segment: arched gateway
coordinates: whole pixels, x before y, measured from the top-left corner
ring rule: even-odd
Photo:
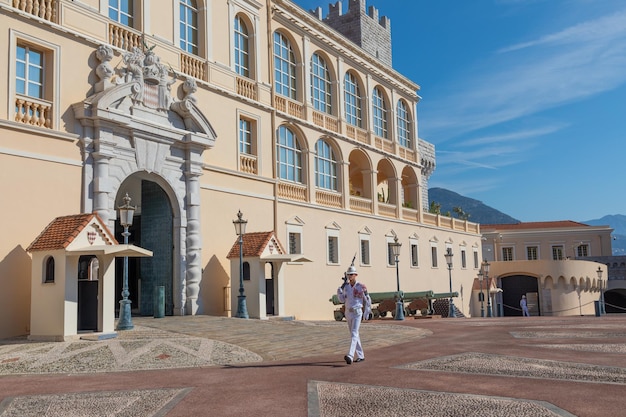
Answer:
[[[116,209],[122,202],[122,198],[127,192],[138,207],[136,220],[130,230],[130,241],[154,251],[154,255],[151,259],[137,260],[131,266],[130,287],[133,310],[143,314],[152,314],[154,286],[166,286],[166,314],[183,315],[203,312],[199,297],[199,286],[202,272],[201,253],[199,177],[201,173],[203,151],[213,147],[216,135],[208,120],[197,107],[194,93],[197,88],[193,79],[189,78],[179,87],[182,99],[178,100],[170,91],[176,81],[152,50],[135,48],[123,54],[119,69],[114,71],[110,62],[115,58],[112,48],[102,45],[94,53],[100,63],[95,70],[98,80],[94,85],[94,94],[74,106],[75,115],[82,125],[80,136],[83,154],[83,212],[96,212],[112,231],[116,225]]]

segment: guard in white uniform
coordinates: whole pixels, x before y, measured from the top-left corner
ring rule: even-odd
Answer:
[[[525,295],[522,295],[522,297],[520,301],[520,308],[521,306],[523,316],[530,316],[529,311],[527,305],[527,300]]]
[[[337,289],[337,294],[339,301],[345,303],[345,315],[351,335],[351,342],[349,352],[344,358],[347,364],[352,364],[352,362],[360,362],[364,360],[364,354],[361,343],[359,333],[360,324],[363,317],[367,320],[370,316],[371,312],[371,300],[368,294],[366,286],[356,281],[358,275],[355,267],[351,264],[346,273],[347,279],[341,287]]]

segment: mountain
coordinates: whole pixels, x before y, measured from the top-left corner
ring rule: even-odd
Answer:
[[[584,221],[583,223],[596,226],[599,225],[608,225],[614,229],[612,245],[613,256],[626,255],[626,215],[617,215],[606,215],[599,219]]]
[[[455,206],[461,208],[465,214],[469,215],[468,221],[483,224],[510,224],[519,223],[520,221],[485,204],[480,201],[460,195],[460,194],[441,188],[429,188],[429,202],[439,204],[440,208],[440,213],[445,214],[449,213],[454,217],[460,217],[454,211]]]

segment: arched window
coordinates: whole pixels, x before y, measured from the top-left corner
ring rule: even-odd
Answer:
[[[372,106],[373,126],[375,135],[384,138],[388,138],[387,112],[387,108],[384,97],[382,93],[378,87],[373,90],[372,101]]]
[[[313,54],[311,61],[311,96],[314,109],[330,114],[332,112],[331,99],[331,83],[330,76],[327,65],[324,59],[317,54]]]
[[[45,271],[44,282],[47,283],[54,283],[55,281],[55,263],[54,258],[51,256],[46,259],[45,264]]]
[[[334,153],[330,145],[325,140],[319,139],[316,145],[315,167],[316,181],[316,187],[329,190],[337,191],[338,187],[337,174],[337,164]]]
[[[278,128],[277,143],[277,172],[280,179],[301,183],[302,183],[302,160],[301,149],[296,136],[291,130],[284,126]]]
[[[197,55],[198,53],[198,9],[196,0],[180,0],[179,6],[180,8],[180,47],[186,52]]]
[[[130,27],[134,27],[134,0],[109,0],[109,5],[108,12],[109,18],[116,22],[124,25]]]
[[[274,32],[274,52],[275,86],[276,93],[288,97],[292,99],[296,99],[296,62],[292,47],[288,39],[279,32]]]
[[[345,116],[346,122],[354,126],[362,127],[362,118],[361,95],[359,85],[356,77],[354,74],[347,72],[344,78],[344,86]]]
[[[248,29],[243,19],[239,15],[235,17],[234,26],[234,47],[235,69],[236,73],[242,76],[250,77],[249,41]]]
[[[399,100],[397,104],[397,130],[398,142],[401,146],[411,148],[411,123],[410,116],[404,101]]]

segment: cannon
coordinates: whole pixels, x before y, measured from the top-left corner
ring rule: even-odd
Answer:
[[[398,298],[402,297],[404,303],[410,303],[407,305],[405,304],[405,315],[413,315],[422,310],[415,307],[411,307],[412,304],[421,300],[427,303],[433,296],[433,291],[409,292],[405,293],[401,291],[401,293],[395,292],[387,292],[369,293],[372,303],[372,314],[373,318],[386,317],[389,312],[395,318],[396,305]],[[334,320],[341,321],[345,316],[345,309],[343,305],[334,311]],[[329,300],[335,305],[340,305],[337,295],[333,295]]]

